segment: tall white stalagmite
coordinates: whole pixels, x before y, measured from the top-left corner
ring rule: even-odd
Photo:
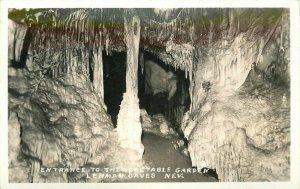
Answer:
[[[141,159],[144,151],[144,147],[141,142],[142,126],[141,128],[140,115],[139,103],[138,94],[138,58],[139,52],[140,30],[140,19],[136,16],[132,17],[134,18],[129,19],[125,17],[124,21],[125,31],[125,41],[127,48],[127,57],[126,80],[126,92],[124,93],[123,98],[118,116],[117,126],[117,130],[119,137],[120,142],[122,147],[125,148],[132,149],[133,151],[137,152],[137,156],[131,156],[134,158]]]

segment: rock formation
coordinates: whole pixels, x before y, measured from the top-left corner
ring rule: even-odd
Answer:
[[[281,81],[274,84],[267,79],[267,65],[271,63],[270,51],[274,52],[272,57],[280,57],[280,46],[289,51],[288,27],[287,20],[283,21],[287,14],[285,16],[276,18],[274,25],[268,24],[269,28],[262,28],[263,25],[254,25],[247,30],[238,31],[239,22],[225,30],[221,33],[227,34],[226,38],[231,40],[220,40],[210,44],[208,48],[199,50],[203,57],[199,61],[195,74],[195,84],[192,95],[194,99],[190,111],[185,115],[182,127],[185,136],[189,141],[189,151],[194,166],[216,168],[220,181],[270,181],[289,180],[289,147],[290,141],[289,110],[287,105],[289,93],[280,82],[286,83],[287,73],[286,69],[275,77]],[[288,67],[289,59],[282,57],[281,63],[275,63],[280,66]],[[211,86],[206,91],[203,82],[209,82]],[[232,13],[234,19],[240,19],[237,13]],[[284,32],[285,40],[280,42],[280,36]],[[253,62],[255,67],[251,69]],[[231,38],[232,34],[236,37]]]
[[[83,177],[66,174],[40,174],[40,167],[82,167],[88,164],[115,166],[143,166],[144,147],[141,141],[142,128],[164,136],[175,135],[182,138],[173,144],[179,148],[183,148],[185,154],[191,158],[192,165],[198,169],[207,168],[215,169],[220,181],[287,181],[290,177],[290,72],[290,34],[289,13],[287,9],[199,8],[164,9],[58,9],[10,10],[9,19],[8,101],[9,123],[9,173],[11,182],[84,182]],[[118,52],[124,52],[126,56],[126,89],[121,103],[115,130],[105,105],[104,66],[104,57],[114,56]],[[141,94],[153,95],[168,92],[165,115],[157,115],[149,116],[146,110],[141,110],[142,104]],[[156,57],[168,67],[168,71],[164,70],[151,60],[147,60],[143,53]],[[21,171],[21,175],[12,175],[15,170]],[[189,151],[184,148],[184,137]],[[143,81],[147,85],[141,87]],[[170,122],[179,126],[171,126]]]
[[[137,76],[139,48],[140,34],[140,21],[139,17],[135,16],[129,20],[125,16],[125,34],[127,49],[126,87],[126,93],[124,93],[122,102],[120,106],[120,111],[118,117],[117,130],[122,147],[131,149],[137,152],[137,158],[141,159],[144,152],[144,148],[141,142],[142,129],[140,121],[140,112],[138,98],[138,91]]]

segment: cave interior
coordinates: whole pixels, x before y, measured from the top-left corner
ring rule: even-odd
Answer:
[[[12,182],[90,182],[82,177],[67,173],[58,177],[52,173],[43,174],[38,170],[42,167],[69,166],[82,167],[87,165],[126,166],[140,166],[149,163],[152,153],[165,153],[166,149],[158,150],[159,146],[153,147],[158,140],[169,142],[180,155],[162,159],[162,163],[173,162],[185,162],[176,166],[188,166],[200,169],[209,168],[209,177],[222,181],[269,181],[289,178],[289,64],[289,13],[287,9],[239,8],[182,8],[166,9],[142,8],[122,9],[118,8],[98,9],[11,9],[8,16],[9,20],[8,72],[9,84],[9,148],[14,150],[9,152],[10,160],[9,170],[30,171],[22,177],[9,175]],[[187,181],[198,181],[204,178],[190,176]],[[125,180],[107,180],[101,178],[103,182],[116,182]],[[268,161],[274,157],[278,162]],[[161,147],[169,148],[164,143]],[[252,169],[259,169],[259,174]]]
[[[185,113],[189,108],[190,101],[189,96],[189,80],[185,76],[185,72],[179,69],[176,70],[172,67],[166,64],[150,53],[144,52],[144,56],[145,60],[149,60],[153,61],[158,65],[165,71],[171,71],[175,76],[177,80],[176,87],[176,92],[169,101],[168,98],[168,91],[161,92],[155,95],[147,93],[145,87],[146,83],[145,79],[148,72],[143,72],[139,61],[138,74],[138,95],[139,99],[140,109],[145,109],[148,114],[152,116],[156,114],[163,114],[166,118],[175,128],[179,129],[180,124],[182,120],[176,120],[175,116],[175,112],[171,110],[173,110],[177,107],[183,107]],[[115,126],[117,122],[117,116],[120,109],[120,105],[122,100],[122,96],[126,89],[126,84],[125,80],[126,72],[126,52],[114,52],[110,55],[106,55],[103,50],[103,61],[104,69],[103,67],[104,85],[104,101],[107,107],[107,111],[110,115]],[[160,82],[160,80],[156,80],[155,82]],[[140,52],[142,51],[140,48]]]

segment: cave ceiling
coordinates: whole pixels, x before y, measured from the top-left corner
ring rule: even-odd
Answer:
[[[119,8],[103,9],[99,8],[95,9],[69,9],[13,9],[9,10],[9,19],[26,24],[34,37],[32,44],[32,49],[45,49],[85,48],[104,47],[107,53],[113,51],[126,51],[124,31],[124,18],[134,16],[138,16],[141,21],[140,48],[145,50],[157,56],[168,64],[172,64],[178,57],[188,63],[182,63],[178,62],[175,66],[179,67],[184,70],[190,62],[193,62],[198,53],[194,50],[200,48],[204,49],[213,46],[214,43],[217,48],[217,42],[224,41],[229,44],[241,33],[246,33],[247,41],[252,41],[261,37],[266,37],[266,34],[279,23],[281,17],[284,9],[278,9],[268,8],[264,9],[220,8],[179,8],[169,9],[139,8],[125,9]]]

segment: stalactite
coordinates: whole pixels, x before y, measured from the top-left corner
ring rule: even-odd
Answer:
[[[87,72],[86,65],[85,57],[83,51],[84,50],[81,46],[79,49],[80,49],[79,52],[80,50],[81,60],[82,61],[81,68],[82,74],[85,76],[87,76]]]
[[[211,19],[209,29],[208,44],[209,45],[211,46],[213,41],[214,28],[214,24],[212,20]]]
[[[85,68],[86,71],[86,75],[88,79],[90,75],[90,69],[89,54],[88,50],[89,52],[89,50],[84,47],[83,48],[83,54],[85,62],[86,70]]]
[[[107,56],[109,55],[109,45],[110,41],[108,33],[106,33],[105,47]]]
[[[140,54],[140,60],[139,60],[142,74],[144,74],[144,66],[145,68],[144,61],[144,55],[142,51]]]
[[[71,56],[71,50],[69,47],[67,50],[67,55],[68,61],[67,61],[69,65],[69,73],[73,72],[72,71],[72,67]],[[69,46],[69,45],[68,44],[68,46]]]
[[[104,100],[104,92],[103,75],[103,66],[102,51],[102,47],[100,46],[101,47],[97,47],[92,51],[94,51],[93,54],[94,70],[93,73],[93,84],[95,91],[99,96],[101,100]]]
[[[258,55],[256,60],[256,64],[258,64],[262,55],[262,52],[265,45],[263,37],[261,37],[259,45],[258,49],[259,47]]]
[[[283,41],[283,37],[284,35],[283,34],[284,32],[282,28],[284,26],[279,26],[281,27],[280,40],[280,46],[279,51],[283,51],[284,53]]]

